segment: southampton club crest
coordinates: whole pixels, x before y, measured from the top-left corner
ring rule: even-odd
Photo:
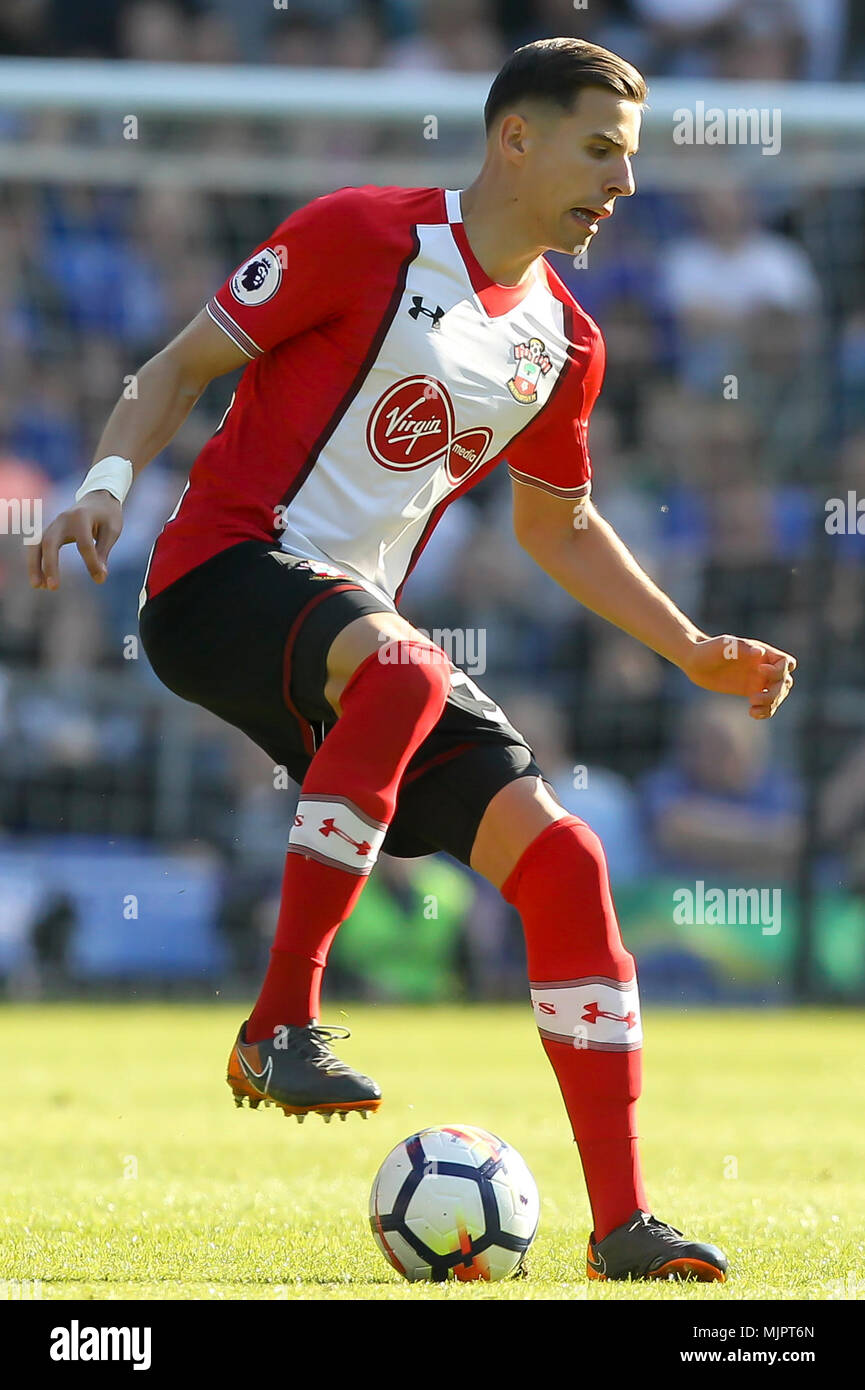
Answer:
[[[522,403],[531,404],[537,400],[537,385],[542,376],[550,370],[552,363],[545,350],[545,346],[542,340],[532,336],[528,341],[516,344],[513,350],[517,365],[514,375],[506,384],[514,399]]]

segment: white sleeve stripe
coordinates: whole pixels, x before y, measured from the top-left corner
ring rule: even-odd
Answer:
[[[211,318],[234,343],[251,359],[262,355],[264,350],[243,330],[213,297],[205,306],[208,314]]]

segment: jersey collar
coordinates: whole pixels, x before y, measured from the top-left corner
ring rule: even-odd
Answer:
[[[452,235],[464,263],[473,289],[489,317],[499,317],[509,312],[524,300],[537,283],[537,277],[533,277],[521,285],[507,286],[496,283],[485,272],[475,256],[468,241],[462,218],[461,203],[461,190],[444,190],[446,214]]]

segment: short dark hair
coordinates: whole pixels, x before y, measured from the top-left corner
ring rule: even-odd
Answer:
[[[559,37],[536,41],[517,49],[505,63],[494,80],[484,107],[485,126],[488,133],[497,116],[527,98],[555,103],[565,111],[571,111],[582,88],[591,86],[607,88],[628,100],[643,104],[647,97],[647,84],[639,71],[628,62],[605,48],[577,38]]]

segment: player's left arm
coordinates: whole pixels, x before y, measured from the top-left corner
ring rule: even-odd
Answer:
[[[741,695],[749,700],[749,714],[758,720],[772,717],[792,687],[796,658],[764,642],[725,635],[711,637],[700,630],[648,576],[609,524],[601,517],[588,497],[575,501],[513,479],[514,531],[523,549],[567,592],[585,606],[679,667],[695,685],[715,692]]]

